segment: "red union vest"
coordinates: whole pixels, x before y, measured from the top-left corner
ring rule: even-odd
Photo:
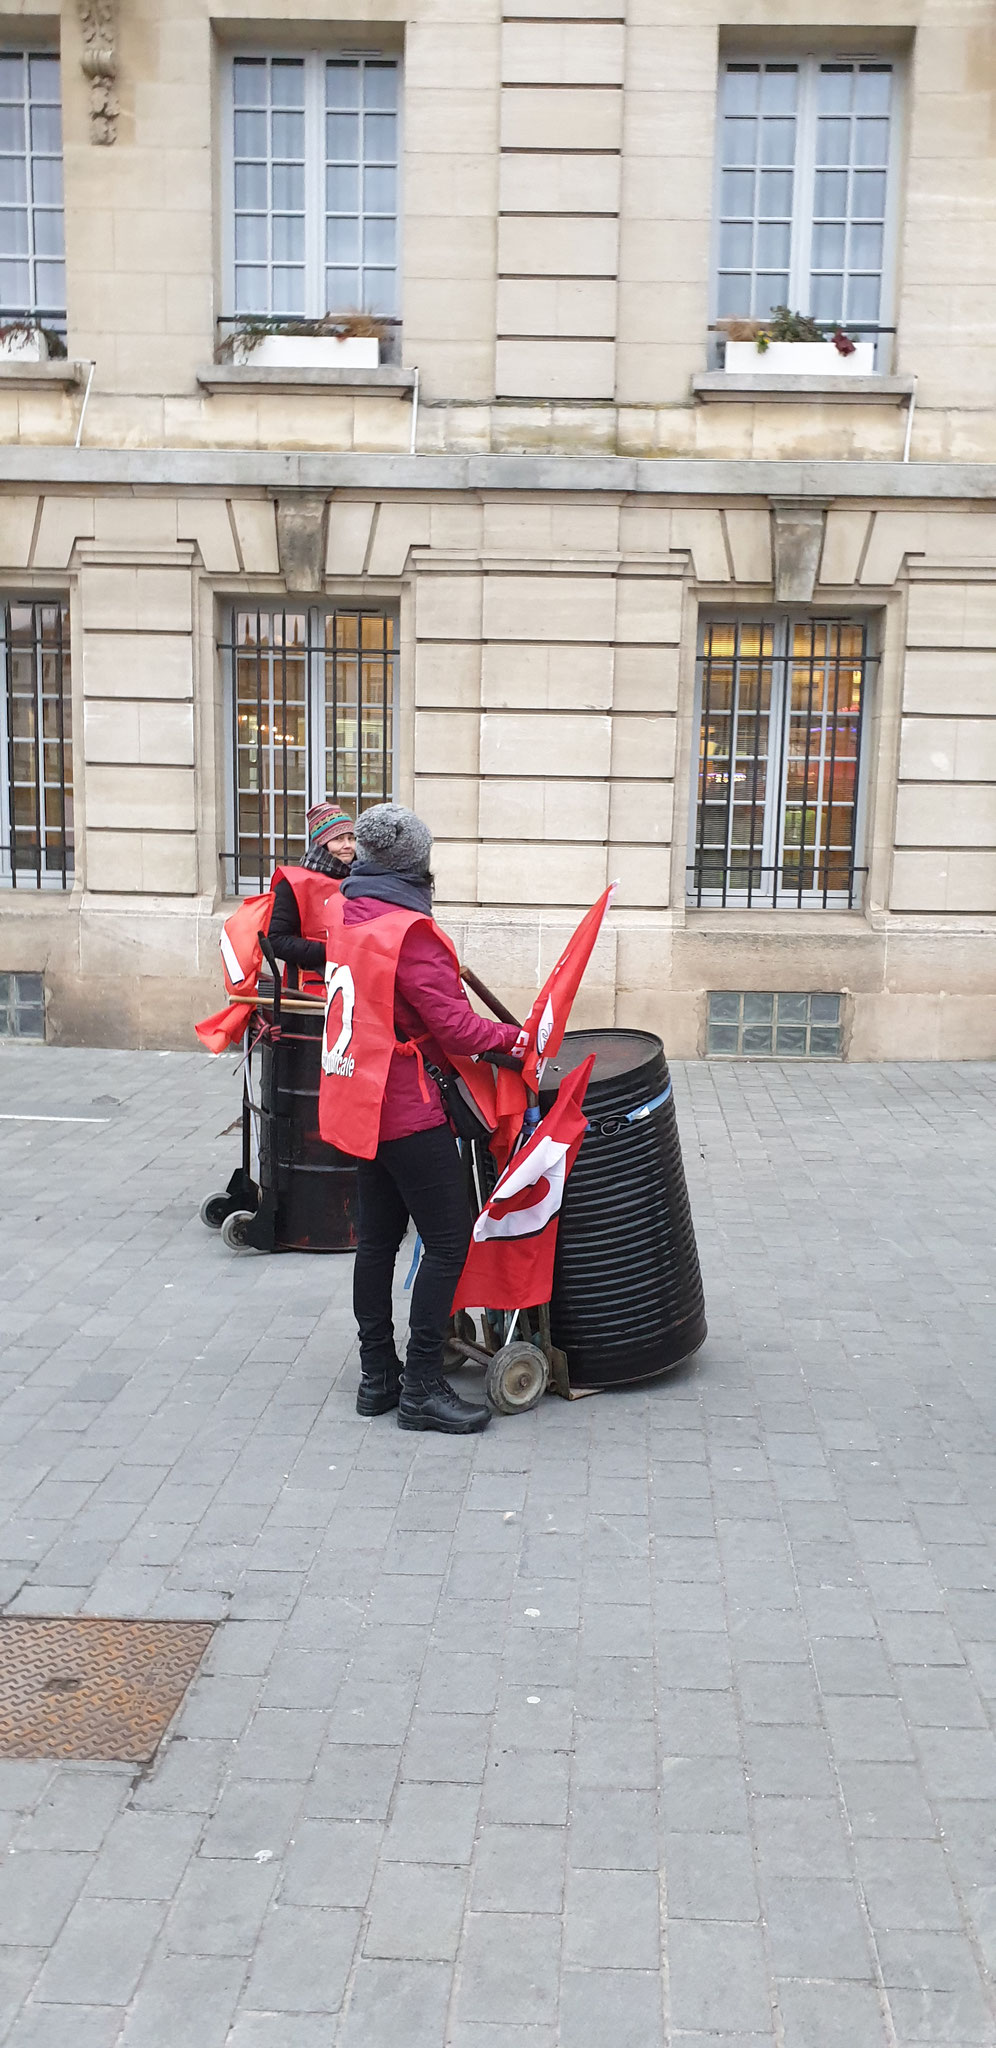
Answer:
[[[271,896],[281,878],[286,880],[292,888],[299,911],[302,938],[324,942],[328,920],[328,904],[331,897],[339,892],[341,880],[300,866],[286,865],[275,870],[270,883]],[[302,968],[299,972],[299,983],[302,990],[312,994],[324,993],[321,976]]]
[[[397,1051],[419,1057],[416,1041],[399,1042],[395,1031],[394,1008],[398,958],[406,933],[419,923],[432,926],[458,969],[457,953],[448,937],[428,915],[396,909],[365,922],[345,925],[342,900],[338,894],[327,903],[326,1011],[319,1096],[319,1129],[323,1140],[355,1158],[373,1159],[378,1148],[382,1104],[391,1061]]]

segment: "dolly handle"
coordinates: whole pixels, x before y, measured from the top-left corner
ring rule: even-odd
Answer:
[[[522,1028],[520,1021],[510,1011],[476,975],[473,971],[465,966],[460,966],[460,977],[486,1005],[497,1019],[518,1029]]]
[[[267,934],[259,930],[257,935],[263,956],[271,972],[274,990],[273,1007],[273,1027],[279,1031],[280,1022],[281,974],[280,966]]]

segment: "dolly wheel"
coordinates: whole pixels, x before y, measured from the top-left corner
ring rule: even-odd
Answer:
[[[499,1414],[510,1414],[529,1410],[539,1402],[548,1385],[549,1367],[545,1354],[536,1346],[523,1341],[514,1341],[502,1347],[490,1361],[485,1375],[484,1392],[492,1408]]]
[[[227,1248],[235,1250],[245,1248],[247,1241],[247,1230],[254,1220],[253,1212],[237,1209],[226,1217],[221,1227],[221,1238]]]
[[[199,1218],[206,1227],[214,1231],[220,1231],[230,1211],[231,1199],[227,1191],[212,1193],[205,1198],[199,1208]]]

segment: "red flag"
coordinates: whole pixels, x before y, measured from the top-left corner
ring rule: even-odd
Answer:
[[[605,912],[618,884],[612,883],[586,914],[572,936],[532,1006],[524,1024],[528,1042],[522,1072],[526,1087],[537,1091],[545,1060],[556,1057],[566,1030],[572,1005],[599,932]]]
[[[453,1309],[469,1306],[520,1310],[550,1301],[559,1212],[566,1178],[574,1163],[588,1124],[581,1106],[594,1062],[593,1054],[562,1081],[556,1100],[526,1145],[513,1157],[475,1223],[471,1244],[454,1299]]]
[[[217,1054],[227,1051],[244,1037],[253,1007],[251,999],[233,1003],[223,1010],[204,1020],[194,1026],[195,1034],[210,1053]]]

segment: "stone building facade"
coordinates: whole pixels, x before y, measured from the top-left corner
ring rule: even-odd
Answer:
[[[62,1041],[173,1046],[220,1000],[217,940],[226,905],[298,845],[306,800],[410,801],[433,825],[439,913],[471,965],[518,1005],[607,880],[620,887],[577,1014],[661,1030],[670,1051],[840,1051],[853,1058],[990,1057],[996,1049],[996,25],[990,0],[813,0],[577,0],[569,19],[544,1],[428,0],[70,0],[0,5],[0,209],[0,418],[0,1021]],[[716,324],[781,303],[864,345],[863,370],[769,368],[756,345],[739,369]],[[343,313],[360,306],[381,318],[379,364],[280,361],[242,337],[253,315]],[[27,360],[16,337],[26,317],[65,335],[66,355]]]

